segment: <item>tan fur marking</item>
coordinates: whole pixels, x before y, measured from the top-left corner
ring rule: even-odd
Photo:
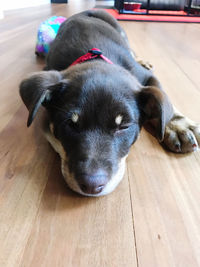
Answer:
[[[122,124],[121,123],[123,118],[122,115],[118,115],[115,119],[115,123],[118,125]]]

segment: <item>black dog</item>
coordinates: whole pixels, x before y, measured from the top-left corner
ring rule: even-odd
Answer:
[[[102,11],[87,11],[73,16],[61,25],[56,38],[52,44],[46,60],[46,71],[32,74],[20,84],[20,94],[29,111],[28,126],[31,124],[41,104],[45,107],[44,112],[47,114],[43,129],[48,140],[60,155],[62,163],[62,172],[65,179],[70,188],[83,195],[96,196],[104,195],[114,190],[124,175],[125,161],[131,146],[136,140],[142,126],[149,130],[157,139],[174,152],[190,152],[197,149],[200,138],[200,126],[184,117],[174,109],[158,81],[151,71],[144,67],[135,60],[124,31],[113,17]]]

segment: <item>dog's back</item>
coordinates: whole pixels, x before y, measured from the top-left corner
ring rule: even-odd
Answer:
[[[110,15],[106,12],[101,10],[89,10],[70,17],[67,21],[62,24],[55,40],[51,45],[46,61],[46,69],[51,70],[49,69],[64,70],[79,57],[87,53],[90,48],[99,48],[107,58],[108,58],[114,63],[123,67],[131,72],[135,76],[136,76],[141,83],[145,82],[145,77],[148,76],[148,71],[136,62],[131,51],[126,34],[117,21]]]

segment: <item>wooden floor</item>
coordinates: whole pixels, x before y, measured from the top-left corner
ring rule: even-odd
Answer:
[[[200,152],[186,155],[177,155],[164,151],[153,137],[142,131],[140,138],[132,148],[128,160],[126,175],[117,189],[110,195],[99,198],[88,198],[79,196],[68,189],[61,175],[59,158],[34,127],[26,129],[27,112],[18,95],[18,84],[27,73],[42,69],[44,62],[35,60],[34,51],[37,29],[40,22],[52,15],[61,15],[68,16],[76,12],[95,6],[95,1],[75,0],[66,5],[56,5],[33,8],[5,13],[5,19],[0,21],[0,127],[0,267],[25,266],[68,267],[200,267]],[[156,73],[174,104],[185,114],[194,120],[200,121],[200,25],[192,24],[121,22],[127,33],[132,47],[140,57],[149,61],[154,65]]]

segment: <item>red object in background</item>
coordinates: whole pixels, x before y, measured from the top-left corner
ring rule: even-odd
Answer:
[[[145,14],[140,14],[142,15],[136,14],[119,14],[117,10],[113,9],[104,9],[118,20],[127,21],[143,21],[162,22],[185,22],[196,23],[200,23],[200,17],[188,16],[186,12],[182,11],[161,11],[151,10],[149,11],[149,15]]]
[[[134,11],[132,10],[140,9],[141,5],[141,3],[133,2],[124,2],[124,9],[128,11]]]

